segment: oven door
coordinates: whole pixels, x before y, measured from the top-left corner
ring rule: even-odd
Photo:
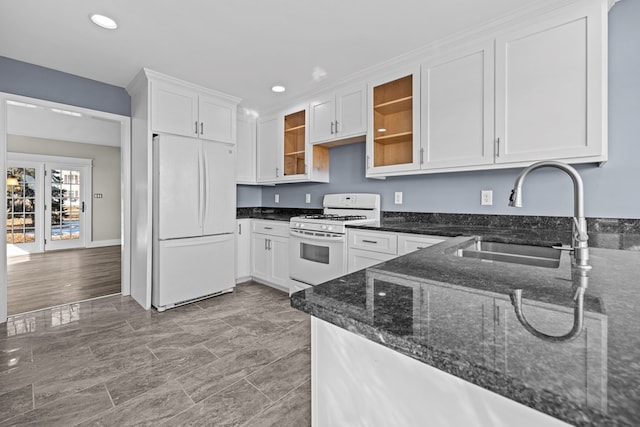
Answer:
[[[289,258],[290,278],[311,285],[316,285],[335,278],[345,275],[347,271],[346,246],[346,236],[341,234],[291,229],[289,243]]]

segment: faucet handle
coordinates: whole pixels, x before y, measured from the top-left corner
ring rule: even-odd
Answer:
[[[581,223],[586,220],[582,217],[580,221],[575,217],[573,217],[574,227],[574,239],[579,242],[584,242],[588,241],[588,235],[586,231],[586,223]]]

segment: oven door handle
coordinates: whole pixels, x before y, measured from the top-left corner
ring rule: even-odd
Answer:
[[[318,236],[314,235],[306,234],[292,230],[290,230],[290,237],[296,237],[301,239],[305,239],[317,241],[339,242],[344,240],[345,236],[344,235],[330,236]]]

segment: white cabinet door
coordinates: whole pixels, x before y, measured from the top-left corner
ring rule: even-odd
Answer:
[[[281,144],[279,144],[282,125],[282,119],[278,117],[259,121],[258,126],[257,163],[257,182],[275,182],[282,173],[281,167],[278,166],[278,160],[280,157],[278,148]]]
[[[421,126],[422,150],[421,154],[422,168],[440,168],[492,164],[494,155],[493,144],[493,114],[494,110],[493,95],[493,43],[488,43],[482,47],[456,55],[431,61],[422,65],[422,119]]]
[[[155,175],[155,184],[156,212],[158,223],[157,235],[159,239],[167,239],[202,236],[202,230],[201,181],[202,165],[200,159],[202,141],[196,139],[170,135],[162,135],[154,140],[154,154],[156,166]],[[181,218],[180,222],[175,220]]]
[[[198,137],[198,95],[194,92],[176,85],[158,81],[151,81],[151,129],[154,131],[194,137]]]
[[[392,254],[384,253],[348,248],[348,274],[380,263],[394,258],[398,255]]]
[[[268,240],[269,236],[258,234],[252,234],[251,239],[251,275],[255,278],[268,281],[270,278],[271,259],[268,250]]]
[[[232,233],[235,227],[236,209],[235,162],[235,146],[220,142],[202,141],[203,149],[203,158],[202,165],[204,203],[203,210],[203,231],[205,235]]]
[[[332,140],[335,136],[335,99],[332,93],[331,95],[323,99],[311,103],[310,108],[310,142],[313,144]]]
[[[271,258],[271,276],[270,281],[275,284],[280,285],[289,290],[289,250],[288,243],[289,239],[277,236],[269,236],[269,250]]]
[[[606,139],[605,86],[606,45],[603,40],[607,33],[601,29],[607,19],[601,3],[592,2],[582,7],[557,12],[554,16],[539,23],[496,38],[496,136],[499,140],[496,162],[501,163],[584,157],[602,154]]]
[[[239,117],[237,121],[236,156],[236,182],[240,184],[256,184],[256,123],[255,119],[244,117]]]
[[[365,135],[367,128],[366,115],[366,87],[362,85],[345,89],[336,93],[335,100],[336,109],[335,138],[338,139],[348,138],[359,135]]]
[[[251,277],[251,228],[250,219],[238,219],[236,225],[236,276],[235,274],[236,279],[241,279]]]
[[[402,235],[398,235],[398,255],[404,255],[417,250],[423,249],[438,243],[442,242],[447,239],[443,237],[430,236],[416,235],[404,235],[400,234]]]
[[[200,94],[199,97],[199,130],[200,138],[229,143],[236,143],[236,108],[234,104],[225,103],[219,99],[209,96]]]

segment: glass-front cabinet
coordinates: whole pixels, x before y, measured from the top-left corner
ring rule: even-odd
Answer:
[[[283,173],[285,178],[296,175],[305,175],[307,166],[306,159],[306,137],[307,133],[306,122],[306,110],[302,110],[284,116],[284,140],[283,163]]]
[[[366,162],[367,176],[399,171],[414,170],[420,167],[419,104],[419,71],[416,67],[413,73],[400,73],[370,84],[369,104],[370,128],[367,138],[367,155]]]

